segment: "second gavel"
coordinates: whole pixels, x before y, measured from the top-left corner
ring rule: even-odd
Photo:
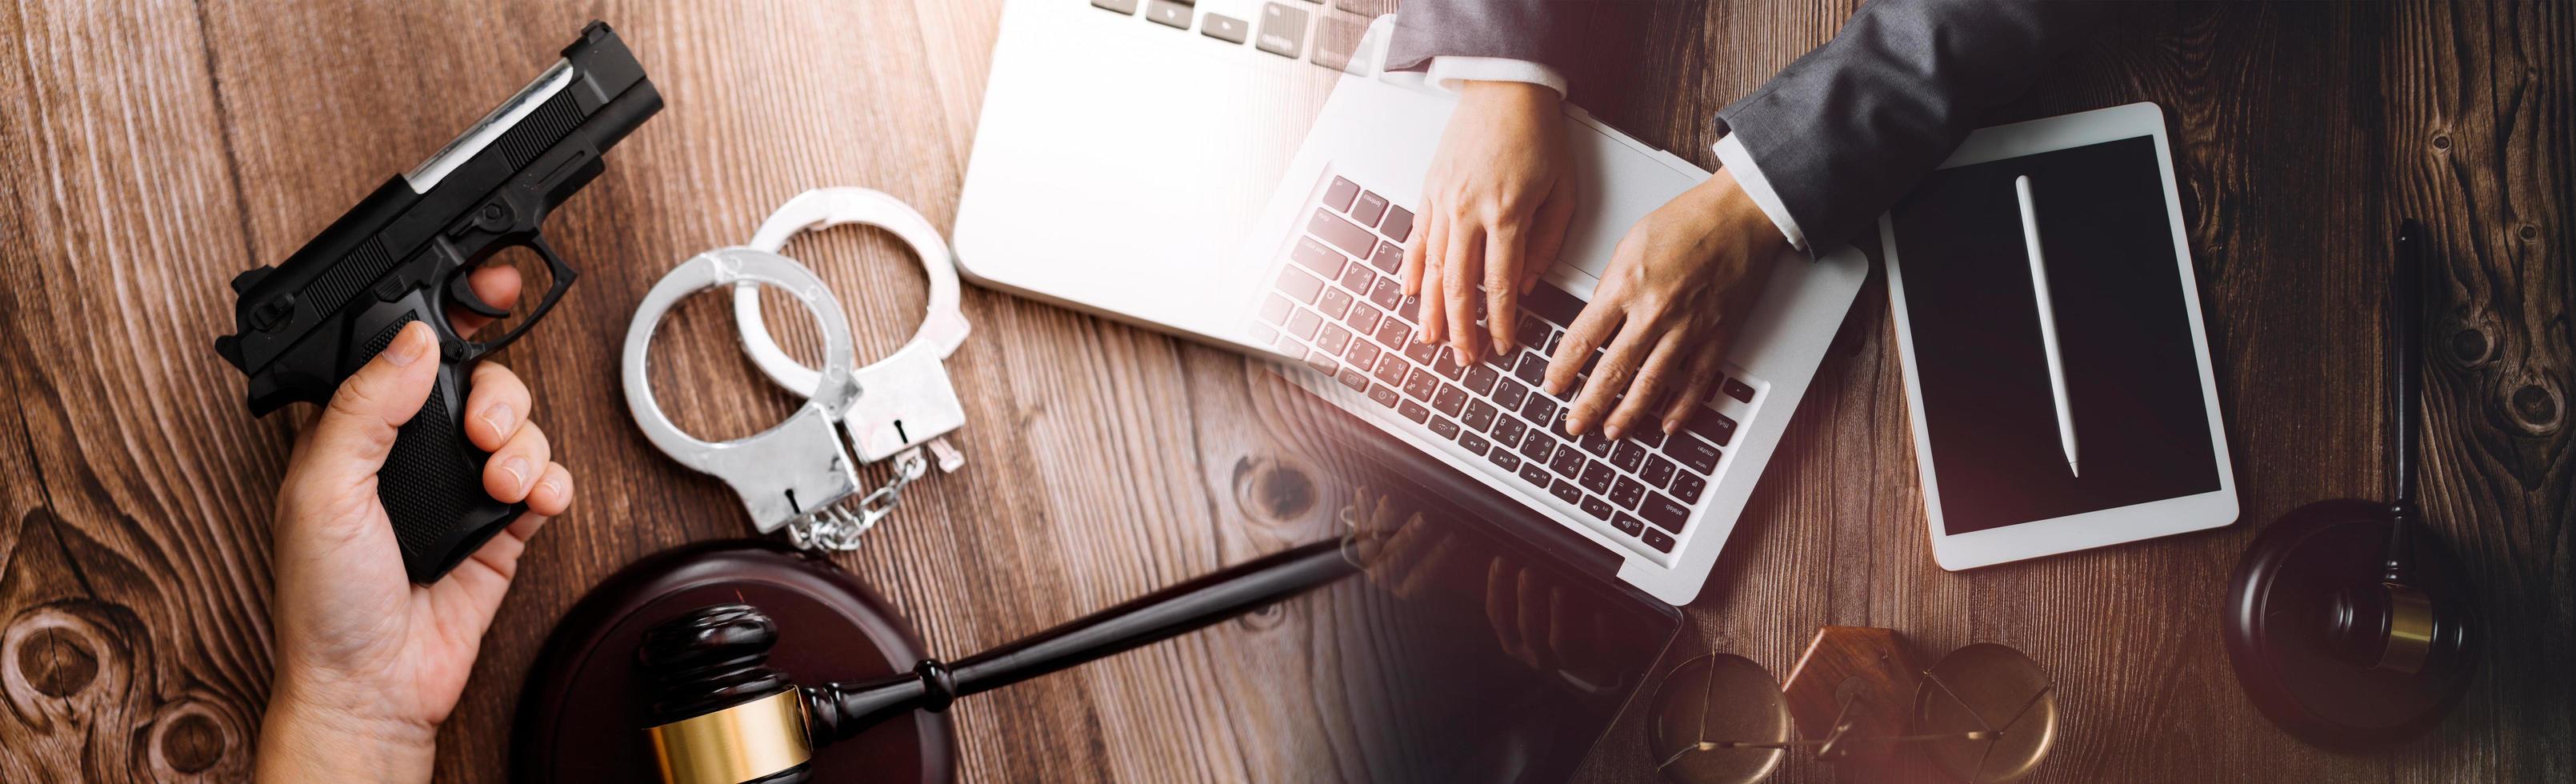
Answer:
[[[781,634],[791,634],[752,605],[736,603],[701,607],[662,622],[647,632],[635,652],[638,672],[650,696],[650,717],[641,730],[649,735],[664,781],[673,784],[790,784],[807,781],[813,750],[853,737],[872,726],[915,710],[944,711],[957,699],[1160,641],[1290,598],[1353,573],[1358,568],[1342,555],[1340,539],[1306,545],[1206,575],[951,663],[924,659],[908,672],[865,681],[798,686],[788,674],[765,664]]]

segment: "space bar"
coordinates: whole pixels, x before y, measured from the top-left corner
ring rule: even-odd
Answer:
[[[1533,287],[1531,291],[1521,299],[1521,303],[1528,311],[1559,325],[1571,325],[1586,305],[1583,301],[1545,281],[1541,281]]]

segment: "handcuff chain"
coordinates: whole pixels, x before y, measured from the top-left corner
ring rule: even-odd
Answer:
[[[787,526],[791,541],[799,549],[849,551],[857,549],[860,536],[872,528],[899,505],[903,488],[927,473],[928,463],[917,446],[894,455],[896,470],[886,483],[853,503],[838,503],[798,517]]]

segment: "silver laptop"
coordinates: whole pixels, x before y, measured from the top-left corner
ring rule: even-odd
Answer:
[[[980,283],[1202,340],[1271,351],[1310,367],[1290,375],[1303,387],[1617,559],[1616,578],[1670,605],[1696,598],[1867,271],[1864,257],[1846,246],[1815,260],[1784,254],[1757,309],[1738,329],[1722,382],[1685,432],[1614,440],[1561,435],[1566,400],[1538,391],[1545,353],[1589,297],[1627,226],[1709,175],[1684,160],[1639,143],[1569,106],[1565,115],[1581,204],[1563,251],[1515,325],[1524,349],[1473,367],[1457,367],[1444,352],[1411,343],[1413,303],[1400,296],[1394,276],[1403,245],[1415,238],[1412,206],[1455,98],[1409,74],[1381,69],[1392,18],[1343,32],[1321,32],[1356,19],[1312,2],[1200,2],[1192,6],[1152,2],[1130,14],[1113,1],[1013,0],[1007,4],[954,235],[961,270]],[[1210,30],[1232,20],[1250,25],[1241,42]],[[1348,52],[1317,55],[1317,38],[1351,41]]]

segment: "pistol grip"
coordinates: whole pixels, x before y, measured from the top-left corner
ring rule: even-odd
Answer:
[[[481,477],[488,454],[475,447],[465,436],[463,414],[472,362],[441,361],[433,391],[415,416],[400,429],[385,464],[378,473],[378,494],[392,524],[410,581],[425,584],[436,581],[524,512],[525,505],[497,502],[484,490]],[[367,349],[369,357],[380,350],[403,325],[414,319],[406,317],[383,329]]]

